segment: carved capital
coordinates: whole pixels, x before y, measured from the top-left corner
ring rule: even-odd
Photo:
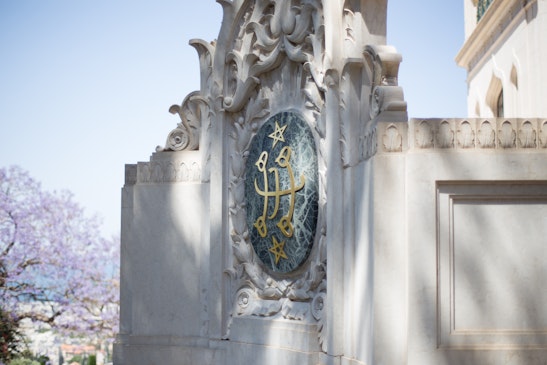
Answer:
[[[398,72],[400,63],[402,60],[402,56],[396,52],[395,48],[391,46],[377,45],[369,45],[365,47],[364,56],[372,75],[372,83],[370,99],[370,117],[374,119],[383,112],[394,112],[400,116],[396,119],[406,119],[407,104],[405,102],[402,88],[398,87]]]

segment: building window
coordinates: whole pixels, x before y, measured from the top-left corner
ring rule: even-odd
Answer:
[[[499,94],[497,99],[496,106],[496,117],[504,117],[504,110],[503,93],[503,89],[502,89]]]
[[[492,2],[494,0],[479,0],[477,6],[477,22],[481,19],[484,14]]]

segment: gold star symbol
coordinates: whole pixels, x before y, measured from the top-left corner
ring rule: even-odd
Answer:
[[[276,120],[275,125],[275,129],[268,137],[273,139],[274,140],[272,148],[274,148],[276,144],[278,141],[285,142],[285,140],[283,134],[286,128],[287,128],[287,124],[282,127],[281,128]]]
[[[273,247],[272,247],[268,250],[273,253],[275,256],[275,264],[277,265],[280,259],[281,258],[288,259],[288,257],[284,251],[284,248],[285,242],[278,242],[274,235],[272,237],[273,243]]]

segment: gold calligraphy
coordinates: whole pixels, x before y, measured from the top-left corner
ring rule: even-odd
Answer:
[[[254,226],[261,237],[265,238],[268,234],[267,220],[272,220],[276,219],[279,212],[281,198],[285,196],[289,196],[289,207],[288,212],[279,219],[276,225],[284,236],[288,238],[292,237],[294,233],[293,218],[295,207],[296,193],[305,187],[305,176],[301,175],[298,184],[296,183],[293,169],[290,163],[292,149],[288,146],[284,146],[279,153],[275,161],[278,167],[267,168],[268,162],[270,157],[268,151],[262,151],[255,164],[259,172],[263,173],[263,189],[259,187],[255,177],[254,184],[256,193],[264,198],[262,215],[255,220]],[[272,236],[273,246],[268,250],[275,255],[275,262],[277,265],[281,258],[288,259],[284,249],[285,241],[280,242]],[[267,137],[274,139],[273,147],[278,141],[285,142],[283,134],[287,126],[280,127],[276,120],[275,127],[275,131]],[[280,188],[280,179],[279,170],[284,168],[288,174],[289,182],[289,187],[285,189]],[[269,191],[269,178],[272,173],[275,187],[273,191]],[[270,198],[274,199],[272,212],[268,215],[269,202]]]
[[[289,164],[292,151],[291,147],[285,146],[281,151],[275,161],[279,167],[286,168],[289,176],[290,189],[280,190],[279,173],[279,168],[272,168],[265,170],[269,156],[267,152],[263,151],[255,164],[259,171],[263,173],[264,183],[264,190],[260,189],[255,178],[254,184],[257,194],[264,197],[263,214],[253,223],[261,237],[267,237],[266,219],[273,219],[277,216],[279,208],[280,200],[282,196],[290,195],[290,202],[289,211],[281,218],[277,224],[283,234],[288,238],[292,237],[294,230],[292,223],[292,219],[295,207],[295,194],[305,186],[305,176],[301,175],[299,185],[295,184],[294,172],[290,163]],[[268,191],[268,173],[273,173],[275,178],[275,191]],[[274,208],[271,215],[267,216],[269,198],[274,198]]]

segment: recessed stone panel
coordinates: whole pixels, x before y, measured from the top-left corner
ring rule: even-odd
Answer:
[[[547,184],[526,182],[485,182],[481,183],[442,183],[438,185],[438,247],[439,269],[438,291],[439,303],[438,313],[439,345],[445,347],[496,348],[500,347],[521,348],[547,348],[547,293],[541,289],[547,276],[547,269],[544,264],[547,259]]]

